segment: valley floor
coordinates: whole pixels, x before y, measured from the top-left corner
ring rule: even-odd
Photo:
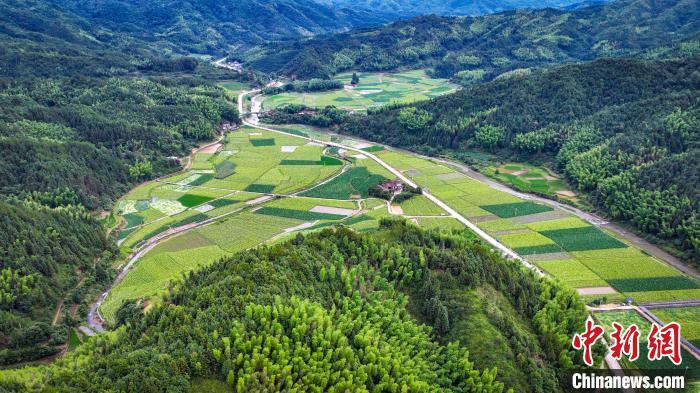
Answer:
[[[260,125],[254,114],[240,129],[230,132],[224,139],[192,155],[190,167],[182,173],[143,185],[124,197],[115,210],[128,225],[119,234],[122,247],[132,251],[132,256],[112,288],[94,305],[90,323],[96,331],[101,329],[102,315],[110,323],[114,323],[117,310],[123,301],[136,298],[153,305],[167,289],[170,281],[232,253],[264,243],[276,242],[339,223],[363,232],[377,227],[379,219],[392,215],[401,215],[425,228],[462,229],[466,226],[502,253],[544,274],[551,275],[577,290],[588,301],[619,303],[628,297],[640,304],[700,300],[700,286],[696,273],[685,268],[661,251],[595,216],[556,202],[514,191],[457,163],[423,156],[351,138],[296,126],[269,127]],[[366,195],[369,186],[390,178],[398,178],[408,185],[421,187],[424,194],[395,206]],[[683,315],[693,327],[699,320],[699,308],[693,306]],[[248,92],[239,96],[240,106]]]

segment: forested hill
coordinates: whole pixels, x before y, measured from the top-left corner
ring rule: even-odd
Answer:
[[[460,235],[424,231],[410,223],[383,221],[384,230],[363,235],[346,228],[328,229],[278,245],[245,251],[190,274],[184,282],[175,283],[163,302],[142,316],[142,305],[131,302],[119,309],[118,320],[126,326],[112,334],[97,336],[50,366],[4,372],[0,387],[12,391],[44,391],[79,392],[100,390],[125,392],[164,391],[203,391],[202,379],[214,380],[238,391],[402,391],[502,392],[505,385],[519,391],[559,392],[558,379],[581,359],[570,347],[570,335],[581,329],[586,317],[585,306],[573,290],[564,288],[523,268],[518,262],[503,260],[479,242]],[[476,343],[449,342],[446,337],[472,337],[471,329],[481,329]],[[478,355],[503,350],[497,369]]]
[[[282,0],[266,1],[260,0],[190,1],[156,0],[151,1],[125,0],[50,0],[58,7],[65,8],[81,16],[92,25],[107,29],[115,34],[138,38],[166,53],[170,51],[182,54],[239,54],[242,49],[261,44],[271,40],[282,40],[306,37],[314,34],[340,31],[358,27],[379,26],[389,20],[387,15],[366,10],[355,10],[348,8],[336,8],[322,5],[311,0]]]
[[[401,68],[432,67],[436,76],[454,77],[466,84],[489,79],[510,70],[604,57],[629,55],[651,48],[672,44],[700,32],[700,5],[697,0],[619,0],[611,3],[582,8],[568,12],[551,9],[511,11],[487,16],[462,18],[429,16],[398,22],[381,28],[360,30],[292,43],[272,44],[264,53],[248,60],[248,65],[261,70],[279,72],[300,78],[325,77],[344,70],[353,69],[371,71]]]
[[[687,260],[700,261],[700,95],[700,55],[689,59],[668,61],[653,61],[610,59],[505,77],[454,94],[411,106],[388,108],[365,115],[335,116],[342,131],[389,144],[421,150],[431,154],[448,153],[459,157],[464,149],[480,149],[496,153],[501,157],[516,156],[521,160],[540,159],[551,161],[578,189],[589,193],[593,202],[612,217],[626,220],[643,232],[677,248]],[[315,120],[292,115],[297,122]]]
[[[77,312],[80,304],[108,283],[112,277],[110,270],[113,255],[117,252],[112,242],[106,238],[101,224],[83,208],[77,206],[77,196],[67,189],[57,193],[34,193],[26,201],[13,198],[0,200],[0,333],[0,367],[40,358],[58,353],[68,339],[68,327],[81,316]]]

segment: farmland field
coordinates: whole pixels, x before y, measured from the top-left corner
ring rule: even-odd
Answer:
[[[571,259],[567,260],[558,260],[540,261],[535,263],[541,268],[548,273],[574,288],[608,286],[607,282],[602,279],[584,265],[576,260]]]
[[[442,209],[424,196],[418,195],[399,203],[405,215],[414,216],[434,216],[447,215],[447,213]]]
[[[553,209],[549,206],[524,200],[492,188],[442,164],[390,150],[376,153],[383,159],[395,167],[483,229],[519,254],[529,258],[551,275],[576,288],[592,286],[611,286],[625,296],[633,297],[638,302],[692,299],[700,299],[700,289],[696,280],[685,277],[680,272],[628,245],[605,230],[592,225],[562,210]]]
[[[681,336],[688,340],[696,346],[700,347],[700,307],[673,307],[671,308],[658,308],[650,309],[651,312],[665,323],[674,322],[678,322],[681,326]]]
[[[303,193],[304,196],[320,198],[337,199],[365,198],[369,196],[368,191],[371,187],[387,179],[384,175],[372,172],[365,166],[356,166],[330,181],[317,187],[311,189]]]
[[[361,82],[355,87],[325,92],[299,93],[282,93],[266,97],[263,103],[263,109],[267,110],[288,104],[302,104],[312,107],[324,107],[330,105],[349,110],[365,110],[369,108],[397,102],[413,102],[420,101],[455,91],[457,87],[444,79],[434,79],[427,76],[424,70],[417,70],[397,73],[358,73]],[[342,73],[334,78],[341,81],[349,87],[352,73]]]
[[[608,337],[610,333],[614,331],[612,328],[612,322],[617,322],[626,327],[635,324],[639,327],[640,333],[639,359],[631,364],[625,357],[623,362],[641,370],[648,369],[677,369],[684,370],[689,379],[697,380],[700,376],[700,362],[692,355],[684,349],[681,349],[682,363],[677,366],[673,364],[667,359],[656,361],[648,361],[647,356],[648,348],[647,343],[647,339],[650,329],[650,325],[648,321],[631,309],[622,311],[613,311],[599,312],[595,313],[595,317],[604,328]],[[696,391],[692,387],[690,391]],[[683,330],[680,335],[683,336]],[[652,310],[655,312],[659,310]]]
[[[551,207],[544,205],[527,201],[529,202],[521,202],[504,204],[490,205],[485,205],[479,206],[483,209],[502,218],[509,218],[533,214],[545,212],[553,210]]]

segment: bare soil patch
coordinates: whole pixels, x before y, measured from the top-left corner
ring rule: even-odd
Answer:
[[[598,295],[613,294],[617,293],[613,287],[607,286],[600,286],[602,287],[597,287],[577,288],[576,291],[581,295]]]
[[[354,214],[356,211],[352,209],[342,208],[318,205],[309,210],[312,212],[318,213],[341,215],[348,216]]]

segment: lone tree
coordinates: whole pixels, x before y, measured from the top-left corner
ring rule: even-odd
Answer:
[[[359,77],[355,71],[352,75],[351,81],[351,85],[356,86],[358,83],[359,85]]]

